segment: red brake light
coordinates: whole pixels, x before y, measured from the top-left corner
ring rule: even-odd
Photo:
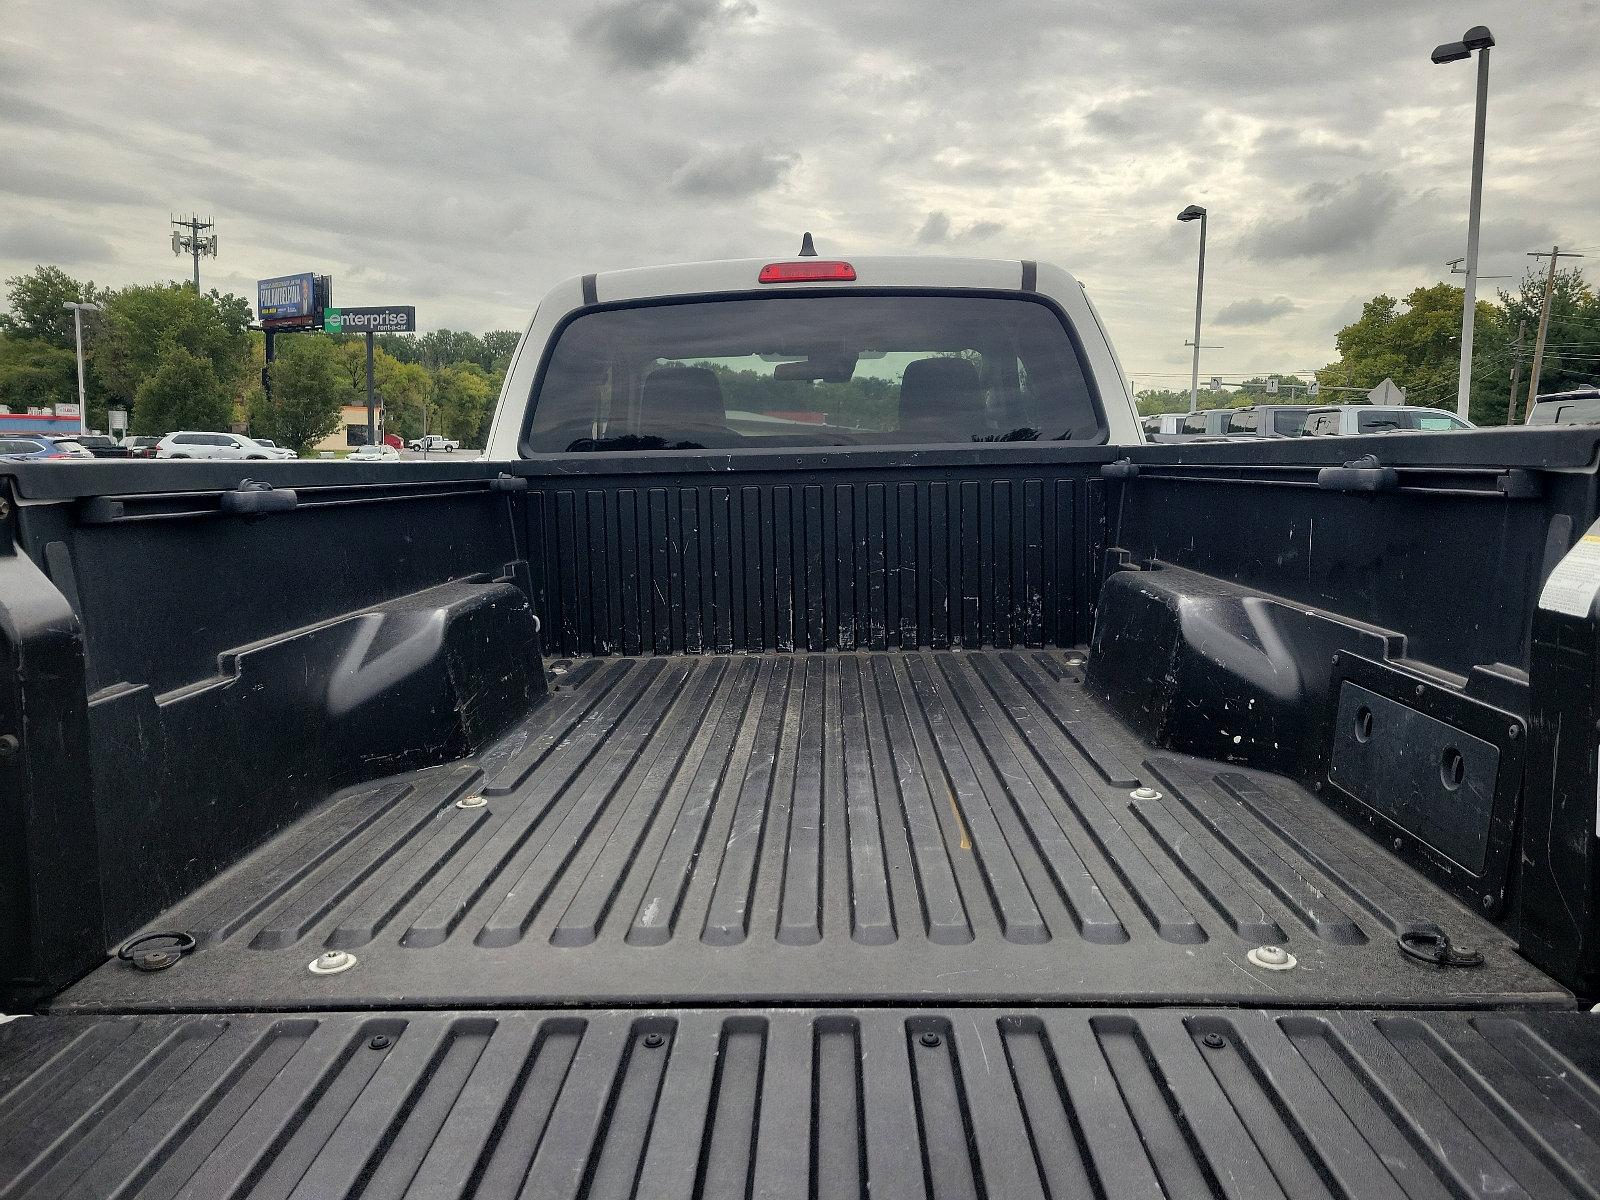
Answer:
[[[760,283],[780,283],[834,281],[854,281],[856,277],[855,269],[849,262],[808,259],[803,261],[769,263],[762,268],[758,277]]]

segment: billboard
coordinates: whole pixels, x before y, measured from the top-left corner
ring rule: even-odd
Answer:
[[[258,281],[257,317],[263,321],[312,317],[315,303],[313,273],[304,273]]]

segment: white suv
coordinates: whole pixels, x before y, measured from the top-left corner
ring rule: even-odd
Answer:
[[[278,458],[278,454],[247,437],[228,433],[193,431],[180,431],[163,437],[156,447],[156,458],[161,459],[195,459],[266,460]]]

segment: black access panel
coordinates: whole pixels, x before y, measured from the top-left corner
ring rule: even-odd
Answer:
[[[1503,907],[1513,847],[1527,725],[1521,717],[1385,663],[1342,651],[1335,657],[1332,685],[1336,706],[1325,798],[1405,860],[1485,915],[1493,915]]]

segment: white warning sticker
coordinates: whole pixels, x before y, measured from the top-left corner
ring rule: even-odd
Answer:
[[[1591,533],[1584,536],[1561,561],[1552,572],[1545,584],[1538,604],[1541,608],[1578,617],[1587,617],[1600,588],[1600,535]]]

